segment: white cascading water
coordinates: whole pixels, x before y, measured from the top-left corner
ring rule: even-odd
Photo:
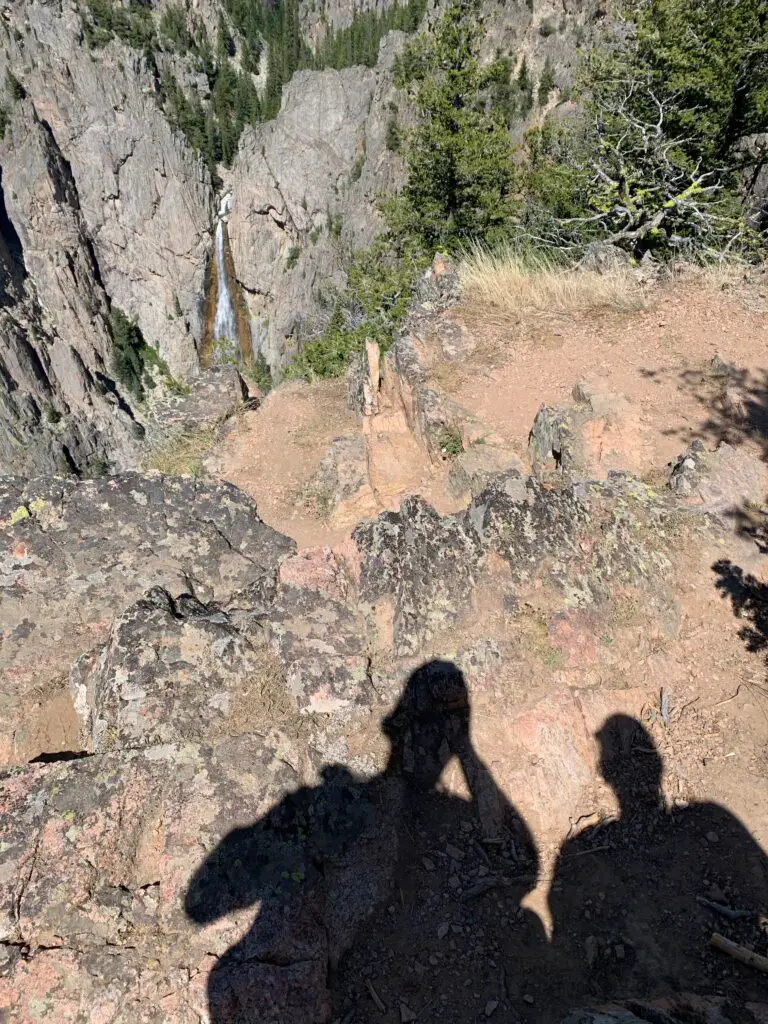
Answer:
[[[229,210],[231,195],[225,195],[222,199],[219,207],[215,243],[215,253],[217,276],[217,291],[216,306],[213,327],[213,336],[216,341],[222,341],[234,344],[236,340],[236,327],[235,314],[231,298],[224,255],[224,227]]]

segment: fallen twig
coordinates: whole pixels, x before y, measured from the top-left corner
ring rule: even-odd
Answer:
[[[417,1020],[422,1017],[423,1014],[434,1005],[438,998],[438,996],[436,995],[430,1000],[416,1013],[415,1020]]]
[[[735,699],[739,694],[743,684],[739,684],[734,694],[728,698],[715,703],[712,707],[718,707],[731,701]]]
[[[607,844],[593,847],[589,849],[577,851],[566,854],[566,856],[575,857],[582,856],[594,853],[601,852],[613,849],[613,845]]]
[[[371,981],[368,978],[365,983],[371,997],[380,1013],[385,1013],[387,1008],[376,991]]]
[[[670,713],[668,691],[663,687],[661,688],[660,703],[660,712],[662,720],[665,726],[669,726],[669,717]]]
[[[710,939],[710,946],[732,957],[740,962],[753,967],[762,972],[768,974],[768,959],[732,941],[717,933],[713,933]]]
[[[491,868],[491,861],[482,845],[476,840],[474,840],[473,843],[474,848],[483,860],[487,867]]]
[[[722,904],[715,902],[703,897],[696,897],[697,902],[707,907],[717,913],[731,920],[738,920],[748,918],[754,916],[753,912],[748,910],[732,908]]]
[[[494,876],[490,876],[480,880],[474,885],[469,888],[463,893],[462,900],[467,900],[475,898],[502,884],[502,880]]]

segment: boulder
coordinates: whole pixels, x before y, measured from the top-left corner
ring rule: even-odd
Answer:
[[[574,406],[564,407],[542,406],[537,413],[529,438],[529,455],[534,472],[545,477],[554,476],[567,480],[590,480],[605,479],[612,470],[640,472],[642,468],[642,438],[644,427],[637,412],[623,395],[611,393],[585,381],[579,381],[573,389]]]
[[[65,682],[71,662],[105,637],[114,619],[153,586],[163,587],[173,598],[192,589],[200,601],[230,602],[240,593],[262,593],[274,584],[279,561],[295,549],[294,543],[261,522],[251,501],[231,484],[204,485],[196,481],[133,474],[82,482],[69,478],[41,478],[27,483],[13,478],[0,479],[0,588],[3,610],[3,640],[0,667],[5,683],[0,698],[0,763],[24,761],[46,751],[80,749]]]
[[[477,443],[472,445],[451,461],[451,465],[448,476],[448,489],[457,499],[469,492],[474,498],[483,491],[495,475],[515,470],[522,476],[524,472],[522,462],[512,450],[491,444]]]
[[[325,516],[329,515],[341,502],[355,494],[367,481],[367,454],[365,438],[361,433],[337,438],[333,440],[315,472],[303,489],[304,500],[315,508],[317,512]]]
[[[78,747],[95,753],[167,743],[199,742],[237,733],[252,732],[277,722],[282,679],[254,621],[237,620],[215,606],[204,604],[186,592],[174,599],[164,589],[155,587],[116,619],[105,643],[78,658],[69,673],[69,687],[82,730]],[[271,700],[270,715],[265,711]]]
[[[234,365],[224,365],[203,370],[192,377],[181,388],[165,393],[152,404],[146,427],[146,443],[150,450],[164,446],[183,434],[204,429],[216,430],[222,426],[237,412],[245,407],[258,408],[258,399],[251,398],[247,386]]]
[[[757,455],[746,449],[721,442],[714,451],[708,451],[701,439],[696,439],[691,445],[670,467],[669,488],[680,498],[704,511],[716,513],[723,513],[747,504],[761,505],[768,489],[768,473],[763,462]]]

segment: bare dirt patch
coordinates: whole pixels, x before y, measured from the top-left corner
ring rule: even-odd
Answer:
[[[765,313],[764,284],[747,289],[703,274],[700,279],[675,280],[651,292],[647,309],[631,313],[592,313],[565,320],[556,316],[520,317],[515,324],[507,319],[494,321],[493,310],[484,312],[468,304],[448,314],[470,331],[478,344],[470,356],[460,363],[441,363],[432,370],[436,382],[517,450],[523,452],[536,411],[543,404],[570,404],[574,383],[584,379],[607,392],[623,394],[636,410],[635,453],[640,472],[654,472],[678,455],[695,436],[712,442],[726,436],[725,381],[710,369],[715,354],[740,369],[740,386],[749,393],[763,393],[768,372],[768,317]]]
[[[325,521],[304,501],[303,492],[333,438],[353,434],[359,431],[354,414],[347,409],[345,380],[333,380],[308,384],[298,381],[283,386],[269,393],[257,410],[245,412],[231,430],[206,468],[217,475],[235,484],[256,501],[260,517],[270,525],[295,539],[300,547],[337,543],[348,531],[347,527]]]

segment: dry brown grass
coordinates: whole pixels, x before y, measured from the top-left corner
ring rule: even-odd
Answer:
[[[202,471],[202,461],[211,449],[216,439],[216,430],[212,428],[202,428],[197,430],[187,431],[170,439],[150,452],[145,461],[145,468],[157,470],[166,475],[188,475],[198,478]]]
[[[492,252],[476,247],[466,253],[459,265],[465,306],[483,311],[489,320],[517,323],[524,317],[564,317],[596,311],[627,313],[643,307],[645,298],[642,288],[629,270],[619,268],[602,273],[560,267],[543,255],[533,254],[522,255],[511,247]]]

